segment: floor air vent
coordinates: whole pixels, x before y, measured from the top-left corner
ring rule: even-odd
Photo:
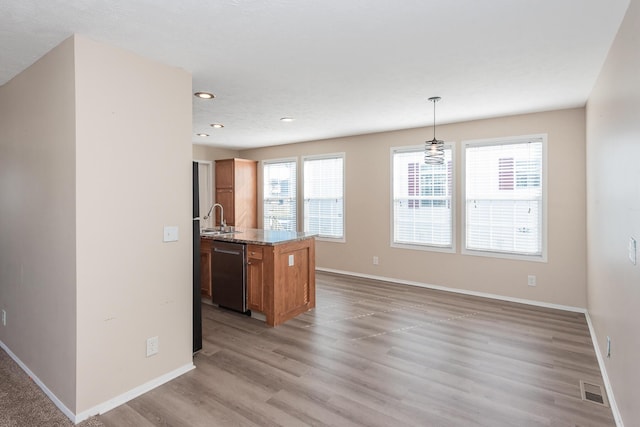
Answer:
[[[581,394],[582,400],[587,401],[608,407],[608,403],[602,386],[594,384],[589,383],[581,380],[580,383]]]

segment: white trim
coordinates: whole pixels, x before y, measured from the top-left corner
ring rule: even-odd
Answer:
[[[195,365],[193,363],[189,363],[160,376],[117,396],[80,413],[81,414],[76,415],[76,423],[80,422],[94,415],[103,414],[121,405],[170,381],[180,376],[189,371],[195,369]]]
[[[538,301],[519,298],[487,293],[448,287],[394,278],[359,273],[327,268],[316,267],[317,271],[346,275],[350,276],[383,281],[397,284],[414,286],[431,289],[461,294],[481,297],[510,302],[525,304],[539,307],[555,309],[565,311],[580,313],[585,313],[588,311],[584,308],[557,304]]]
[[[299,198],[302,204],[300,212],[302,221],[299,228],[305,232],[304,215],[305,215],[304,206],[305,201],[304,176],[305,160],[317,160],[338,158],[342,158],[343,162],[343,171],[342,175],[343,181],[342,185],[343,197],[343,232],[341,237],[322,236],[318,235],[316,236],[316,240],[339,243],[346,243],[347,225],[347,202],[346,173],[347,165],[346,152],[337,152],[333,153],[301,156],[300,161],[301,166],[300,168],[301,178],[300,183],[301,195]]]
[[[0,340],[0,346],[20,367],[40,388],[55,405],[66,416],[74,423],[78,423],[76,415],[60,401],[57,397],[16,355]]]
[[[624,426],[621,414],[615,400],[612,387],[606,370],[606,366],[598,343],[594,327],[588,312],[585,313],[585,314],[589,330],[599,366],[605,387],[609,405],[612,411],[617,427],[624,427]]]
[[[320,271],[388,282],[421,287],[466,295],[478,296],[488,298],[504,301],[520,303],[535,306],[585,314],[586,320],[603,380],[611,410],[617,427],[624,427],[623,420],[615,399],[613,391],[607,372],[603,357],[599,346],[594,327],[587,309],[578,307],[561,305],[499,295],[433,285],[417,282],[385,277],[381,276],[364,274],[334,269],[316,267],[316,271]]]
[[[449,253],[456,254],[456,249],[451,247],[428,245],[424,244],[424,245],[405,243],[394,243],[393,240],[390,244],[390,247],[400,249],[415,250],[429,252],[434,252]]]
[[[79,423],[95,415],[102,414],[135,398],[195,368],[194,363],[189,363],[183,366],[154,379],[143,384],[109,400],[95,406],[80,413],[75,414],[60,401],[57,397],[2,341],[0,341],[0,346],[42,390],[63,414],[69,418],[75,424]]]
[[[466,255],[490,257],[538,262],[542,262],[546,263],[548,260],[548,183],[548,134],[540,134],[522,135],[518,136],[467,140],[462,140],[461,169],[461,198],[463,209],[461,212],[461,254]],[[542,143],[542,182],[541,253],[540,255],[530,255],[504,252],[496,252],[479,250],[467,249],[466,244],[466,217],[467,213],[466,196],[466,147],[477,146],[504,145],[524,142],[528,140],[540,140]]]
[[[496,258],[504,259],[525,261],[546,263],[547,261],[546,257],[544,258],[540,255],[530,255],[518,254],[507,252],[501,252],[495,251],[466,249],[463,244],[461,252],[462,255]]]
[[[207,183],[208,187],[206,190],[207,200],[199,200],[199,204],[200,212],[202,212],[203,207],[203,203],[205,203],[205,209],[207,209],[215,203],[215,186],[214,171],[215,165],[213,161],[205,160],[192,160],[200,165],[202,164],[207,166]],[[200,217],[200,224],[201,228],[213,225],[211,219],[206,220]],[[202,189],[199,187],[199,196],[201,192],[202,194]]]
[[[390,230],[389,234],[390,238],[390,247],[395,248],[413,250],[428,251],[446,253],[456,253],[457,230],[456,226],[457,222],[457,194],[456,187],[457,183],[456,178],[457,173],[456,150],[456,141],[445,142],[444,149],[451,149],[451,163],[452,167],[451,174],[451,246],[441,246],[425,244],[418,244],[395,242],[394,225],[394,178],[395,174],[394,165],[394,154],[419,151],[424,150],[424,145],[419,145],[390,147],[390,177],[389,175],[390,185],[389,205],[390,211]]]
[[[295,204],[296,213],[295,218],[296,226],[294,231],[300,230],[300,221],[301,211],[303,203],[300,203],[301,198],[299,194],[299,189],[301,188],[300,175],[301,168],[298,156],[281,158],[260,160],[260,167],[258,171],[258,199],[260,202],[258,205],[258,224],[265,230],[264,217],[264,203],[265,199],[264,194],[264,171],[265,165],[273,164],[288,163],[292,162],[295,163],[296,171],[295,178],[296,180],[295,193],[296,191]]]
[[[261,160],[261,164],[264,166],[266,164],[274,164],[292,162],[296,162],[296,166],[298,162],[298,157],[294,156],[292,157],[277,158],[271,159],[267,159]],[[297,175],[297,171],[296,169],[296,173]]]

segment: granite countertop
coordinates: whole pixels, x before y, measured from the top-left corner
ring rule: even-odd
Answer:
[[[237,243],[265,245],[276,245],[295,241],[299,241],[314,237],[315,234],[307,232],[299,232],[276,230],[271,230],[244,228],[237,228],[235,233],[219,234],[214,235],[206,233],[201,233],[201,237],[207,239]]]

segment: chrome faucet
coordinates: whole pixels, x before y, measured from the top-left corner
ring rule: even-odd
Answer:
[[[224,219],[224,212],[223,207],[221,204],[217,203],[215,203],[212,207],[213,210],[215,207],[219,207],[220,209],[221,215],[220,220],[220,224],[222,227],[226,227],[226,222]]]
[[[220,203],[214,203],[209,209],[209,211],[204,217],[205,220],[211,218],[211,213],[215,207],[219,207],[220,209],[220,226],[225,227],[228,225],[224,219],[224,209]]]
[[[224,219],[224,212],[223,207],[222,205],[218,203],[214,203],[210,208],[206,215],[204,216],[204,220],[208,220],[210,218],[211,214],[215,207],[220,207],[221,217],[220,225],[225,228],[226,224],[226,223]]]

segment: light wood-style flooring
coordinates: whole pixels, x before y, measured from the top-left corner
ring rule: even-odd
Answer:
[[[194,358],[196,369],[97,418],[108,426],[406,426],[616,426],[610,408],[581,400],[579,380],[603,384],[584,315],[376,281],[319,273],[317,277],[317,308],[273,329],[252,318],[203,304],[204,349]]]

